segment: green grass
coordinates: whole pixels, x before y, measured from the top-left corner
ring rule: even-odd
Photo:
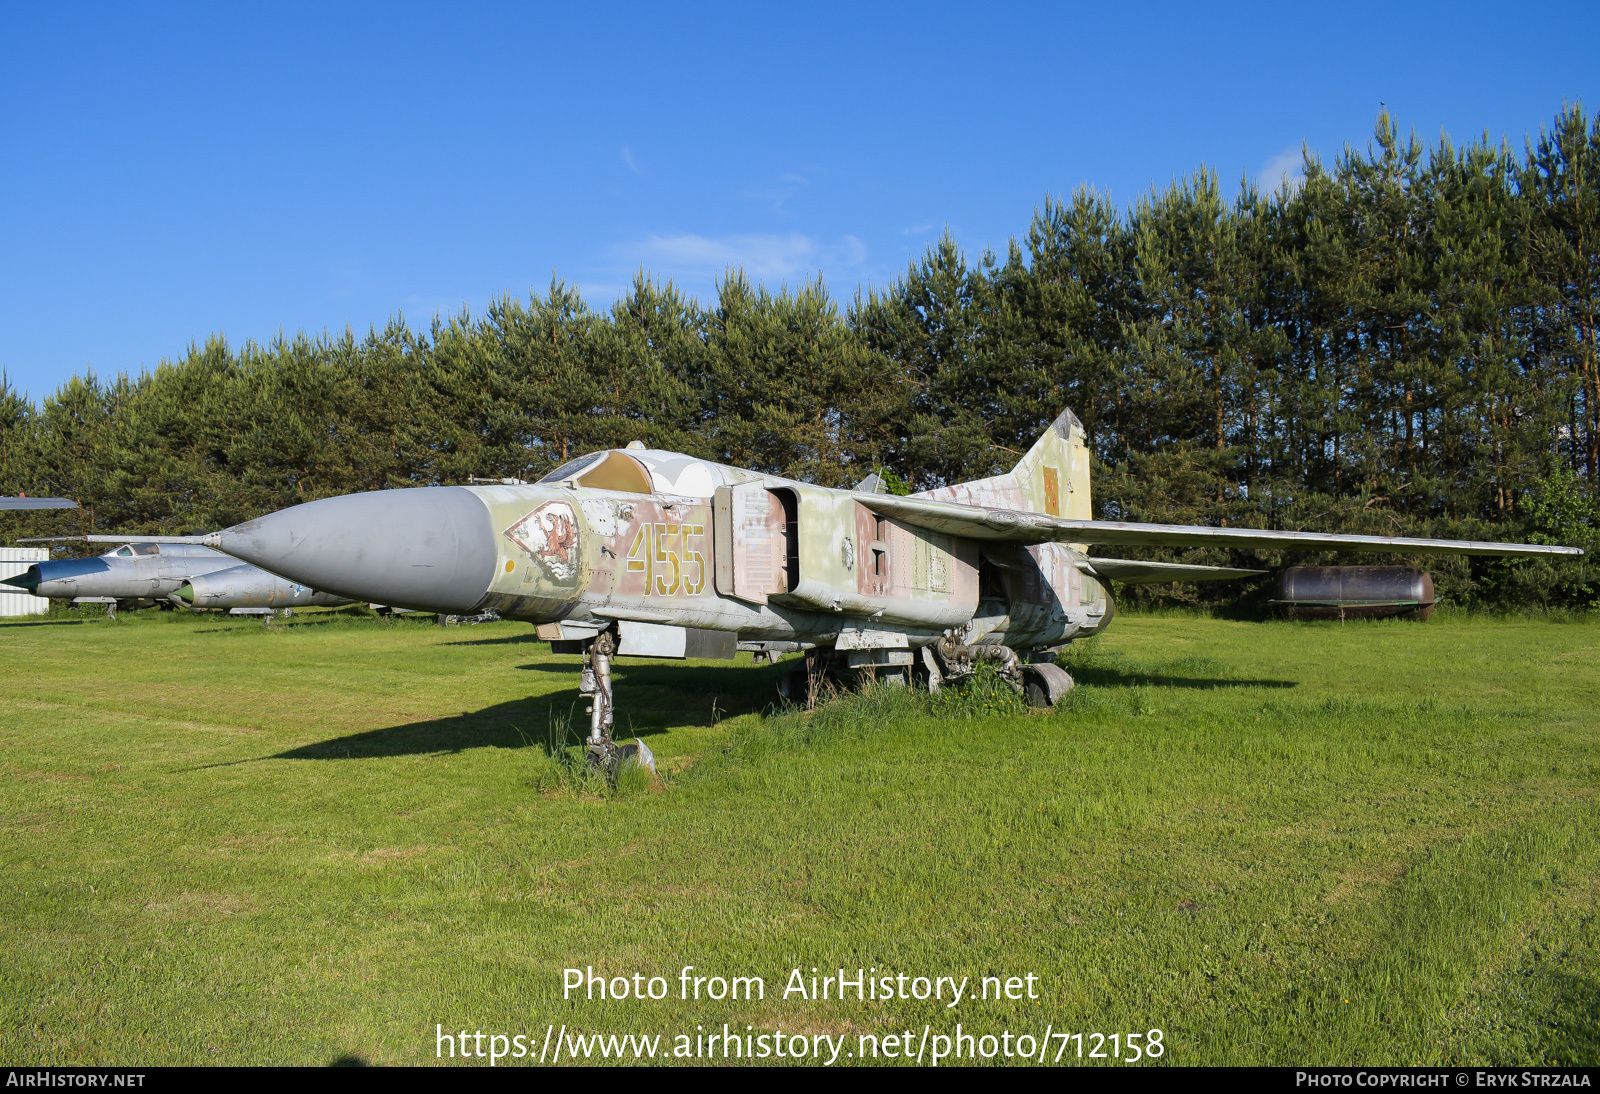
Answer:
[[[453,628],[308,612],[288,626],[144,612],[114,622],[61,616],[0,626],[0,1063],[428,1063],[436,1027],[544,1035],[547,1023],[606,1033],[763,1029],[856,1036],[932,1026],[933,1032],[1164,1031],[1166,1063],[1600,1063],[1600,626],[1513,619],[1323,625],[1128,615],[1066,660],[1080,685],[1058,713],[1022,713],[1001,694],[934,698],[877,689],[804,713],[762,714],[783,666],[620,661],[619,720],[654,748],[664,775],[653,784],[583,780],[549,755],[584,718],[575,657],[553,657],[523,624]],[[940,976],[1037,975],[1037,1001],[813,1002],[780,998],[792,967]],[[561,969],[589,965],[609,975],[723,974],[765,977],[763,1002],[562,1001]]]

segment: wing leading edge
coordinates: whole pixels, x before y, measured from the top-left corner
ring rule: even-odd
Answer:
[[[1236,547],[1266,550],[1343,550],[1454,555],[1579,557],[1583,550],[1566,546],[1302,532],[1067,519],[1022,511],[979,507],[910,497],[858,494],[855,498],[868,509],[910,525],[959,537],[990,542],[1033,544],[1055,541],[1110,546]],[[1197,580],[1190,578],[1149,578],[1145,580]]]
[[[1077,563],[1080,570],[1093,576],[1112,579],[1128,584],[1136,584],[1230,580],[1263,574],[1265,570],[1089,557]]]

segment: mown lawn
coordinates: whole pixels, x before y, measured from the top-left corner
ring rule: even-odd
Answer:
[[[450,628],[310,612],[288,627],[145,612],[118,621],[49,619],[0,625],[0,1063],[431,1063],[438,1029],[527,1034],[536,1054],[549,1025],[590,1033],[712,1033],[844,1034],[842,1065],[865,1034],[1013,1034],[1162,1032],[1165,1063],[1600,1063],[1600,625],[1472,618],[1336,626],[1127,615],[1067,659],[1081,685],[1059,713],[1018,713],[1002,698],[939,701],[879,690],[806,715],[761,715],[782,667],[622,661],[618,707],[663,762],[657,784],[609,791],[567,773],[546,754],[568,721],[583,723],[575,657],[553,657],[524,624]],[[782,998],[793,968],[971,979],[964,1002]],[[562,1001],[562,969],[589,966],[606,975],[662,976],[672,989],[666,1001]],[[763,976],[764,1001],[678,1001],[681,967],[706,976]],[[1031,975],[1039,999],[977,1000],[980,977]]]

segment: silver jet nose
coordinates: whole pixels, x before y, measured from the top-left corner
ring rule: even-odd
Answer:
[[[498,561],[496,536],[486,504],[467,488],[451,487],[383,490],[324,499],[295,506],[206,536],[205,543],[295,582],[352,599],[429,612],[472,613],[485,598]]]

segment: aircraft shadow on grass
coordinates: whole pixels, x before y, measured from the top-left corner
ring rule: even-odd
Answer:
[[[576,691],[581,662],[576,657],[568,661],[544,661],[518,666],[523,671],[569,677],[573,686],[540,696],[513,700],[453,716],[408,723],[325,740],[279,753],[270,758],[330,760],[459,752],[482,747],[551,749],[577,743],[588,731],[587,698]],[[649,737],[686,724],[709,725],[723,717],[759,711],[775,703],[778,680],[794,666],[687,665],[669,662],[631,662],[624,658],[615,663],[619,709],[616,738]],[[1201,689],[1252,687],[1293,688],[1297,681],[1206,678],[1122,670],[1104,666],[1079,666],[1073,672],[1079,683],[1100,687],[1150,686]],[[522,638],[474,639],[466,644],[509,644]]]
[[[273,759],[334,760],[459,752],[483,747],[552,749],[578,743],[588,730],[587,697],[578,694],[575,679],[571,688],[536,697],[514,700],[453,716],[409,723],[330,739],[274,754]],[[768,666],[687,667],[679,665],[630,665],[619,663],[616,675],[620,708],[614,733],[618,740],[656,735],[686,724],[709,725],[723,717],[760,710],[776,701],[776,685],[785,668]],[[561,663],[532,665],[522,668],[577,674],[581,667],[575,659],[570,667]]]
[[[539,645],[548,644],[530,631],[526,633],[491,638],[463,639],[447,643],[449,645],[476,646],[509,645],[514,644]]]
[[[1107,666],[1072,666],[1070,671],[1076,683],[1096,687],[1129,687],[1146,686],[1204,690],[1228,688],[1260,688],[1285,689],[1299,686],[1299,681],[1270,679],[1243,679],[1191,677],[1166,673],[1125,670]]]

